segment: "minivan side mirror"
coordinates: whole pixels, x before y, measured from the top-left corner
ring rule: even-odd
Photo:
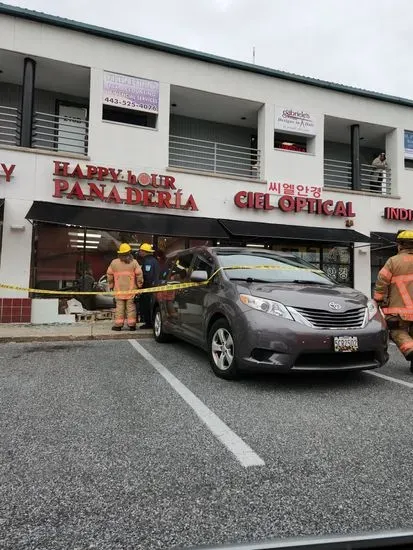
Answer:
[[[209,277],[207,272],[202,270],[196,270],[191,273],[190,280],[193,282],[203,282],[207,281]]]

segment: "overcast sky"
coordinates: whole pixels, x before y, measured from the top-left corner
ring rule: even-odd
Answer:
[[[409,98],[413,98],[413,72],[411,51],[413,22],[413,0],[110,0],[7,0],[6,3],[126,32],[141,36],[244,61],[252,61],[252,49],[256,47],[256,64],[313,77]]]

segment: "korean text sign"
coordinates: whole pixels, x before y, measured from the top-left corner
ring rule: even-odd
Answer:
[[[149,112],[157,114],[159,110],[159,82],[105,71],[103,78],[103,104],[126,109]]]

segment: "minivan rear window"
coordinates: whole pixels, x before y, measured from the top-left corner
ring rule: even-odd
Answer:
[[[265,253],[243,254],[234,254],[218,253],[218,259],[221,267],[228,268],[225,272],[227,277],[232,280],[257,280],[261,282],[290,282],[331,285],[334,283],[324,273],[320,272],[314,267],[304,262],[300,258],[291,256],[285,257]],[[272,269],[267,269],[259,268],[258,266],[269,266]],[[239,266],[245,269],[231,269]],[[254,270],[254,266],[258,267]]]

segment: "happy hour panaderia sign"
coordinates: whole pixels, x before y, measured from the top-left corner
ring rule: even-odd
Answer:
[[[103,77],[103,103],[107,105],[122,108],[149,112],[157,114],[159,110],[159,82],[105,71]]]

